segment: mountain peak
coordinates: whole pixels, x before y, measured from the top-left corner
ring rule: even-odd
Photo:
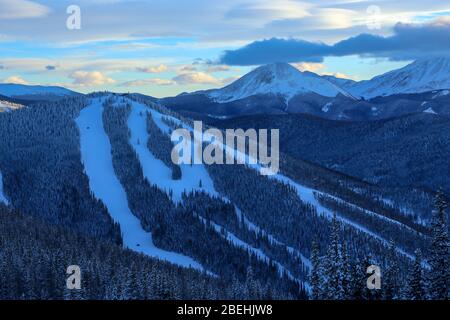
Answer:
[[[260,66],[233,83],[221,89],[210,91],[209,96],[219,102],[228,102],[245,98],[251,96],[265,94],[280,95],[284,97],[287,101],[298,94],[313,93],[328,97],[335,97],[340,93],[345,95],[349,95],[337,86],[315,74],[310,72],[302,72],[288,63],[274,63],[266,65]]]
[[[360,82],[355,84],[348,89],[353,95],[363,97],[369,99],[379,96],[387,96],[397,94],[420,93],[436,90],[450,89],[450,57],[441,56],[443,57],[432,57],[420,59],[413,62],[402,68],[385,73],[370,80]]]

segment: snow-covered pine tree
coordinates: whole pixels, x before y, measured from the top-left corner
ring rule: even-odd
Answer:
[[[443,191],[439,190],[437,193],[435,200],[436,211],[432,228],[432,238],[430,263],[431,269],[429,289],[430,298],[434,300],[444,300],[448,299],[449,285],[449,239],[447,230],[446,213],[447,205]]]
[[[385,270],[386,271],[382,272],[384,281],[382,282],[383,298],[385,300],[393,300],[399,298],[398,291],[399,285],[399,267],[396,252],[396,248],[395,243],[391,240],[389,244],[389,248],[387,258],[386,256]]]
[[[311,300],[320,300],[322,292],[321,291],[321,278],[320,271],[321,267],[320,262],[320,255],[318,243],[315,240],[312,245],[311,256],[311,264],[310,277],[311,293],[311,297],[310,295]]]
[[[344,293],[344,299],[350,299],[351,297],[351,282],[353,281],[352,276],[352,269],[350,263],[350,259],[347,246],[344,242],[342,245],[342,253],[341,251],[342,259],[342,265],[343,271],[342,286]]]
[[[424,300],[423,272],[422,267],[422,254],[420,249],[415,250],[415,258],[414,263],[411,270],[408,281],[409,285],[407,295],[405,298],[409,300]]]
[[[339,236],[340,228],[337,218],[335,213],[332,222],[332,228],[330,238],[330,243],[327,251],[327,255],[325,261],[325,269],[324,267],[325,276],[324,295],[327,299],[332,300],[340,300],[344,299],[344,293],[342,285],[343,274],[343,270],[341,252],[341,248]]]

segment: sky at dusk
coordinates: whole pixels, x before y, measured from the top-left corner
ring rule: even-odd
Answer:
[[[68,1],[0,0],[0,82],[65,86],[79,92],[106,90],[117,92],[139,92],[158,97],[175,95],[183,92],[222,87],[260,65],[275,62],[289,62],[301,70],[361,80],[401,67],[418,58],[448,54],[450,50],[450,1],[420,0],[384,0],[376,1],[340,0],[299,1],[291,0],[90,0]],[[81,10],[80,29],[67,29],[67,7],[77,5]]]

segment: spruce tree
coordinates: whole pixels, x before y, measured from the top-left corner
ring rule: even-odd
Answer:
[[[388,300],[393,300],[399,298],[398,291],[399,275],[400,269],[399,269],[396,251],[395,243],[391,240],[389,246],[388,254],[386,258],[385,269],[385,273],[382,272],[384,280],[382,283],[383,295],[383,299]]]
[[[430,259],[431,272],[430,277],[429,290],[430,298],[434,300],[444,300],[448,299],[449,283],[449,242],[446,219],[446,211],[447,205],[444,194],[440,189],[436,195],[435,202],[436,210],[432,230],[431,256]]]
[[[415,260],[413,265],[411,271],[409,278],[409,287],[408,294],[406,298],[410,300],[423,300],[424,298],[423,276],[422,263],[422,254],[420,249],[415,250]]]
[[[344,298],[344,292],[342,286],[343,271],[341,255],[341,248],[339,236],[340,228],[339,223],[335,214],[332,221],[332,228],[330,238],[330,243],[328,248],[327,253],[325,264],[325,278],[326,278],[324,295],[331,300],[340,300]]]
[[[314,241],[312,245],[311,258],[310,282],[311,288],[311,297],[309,297],[313,300],[317,300],[321,299],[321,282],[320,267],[319,247],[316,241]]]

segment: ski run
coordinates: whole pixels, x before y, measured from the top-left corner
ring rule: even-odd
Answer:
[[[123,236],[124,246],[138,252],[185,267],[190,267],[204,271],[203,267],[191,258],[177,253],[162,250],[154,246],[151,233],[144,231],[138,219],[131,211],[128,205],[126,192],[115,174],[112,163],[111,148],[109,139],[103,128],[102,117],[104,98],[98,99],[92,99],[91,104],[82,110],[76,121],[80,131],[80,140],[82,159],[89,181],[91,190],[97,198],[103,201],[114,221],[119,223]],[[172,194],[173,202],[181,202],[183,192],[202,190],[215,197],[219,197],[228,203],[230,201],[215,190],[213,182],[204,165],[181,165],[182,179],[174,181],[171,177],[171,170],[161,160],[157,159],[147,147],[149,136],[146,125],[146,117],[149,112],[157,126],[165,133],[169,135],[171,130],[163,119],[168,119],[193,132],[193,129],[178,119],[161,113],[149,107],[127,98],[132,107],[128,122],[130,133],[130,138],[129,142],[137,154],[145,177],[150,183],[156,185],[159,189]],[[318,212],[331,220],[333,213],[319,202],[315,196],[321,192],[304,186],[279,173],[268,177],[294,187],[301,200],[314,206]],[[287,246],[250,221],[240,209],[235,206],[236,216],[241,217],[247,230],[253,231],[264,234],[272,244],[284,245],[291,254],[299,258],[308,269],[311,265],[309,259],[302,255],[297,249]],[[271,261],[264,252],[243,241],[226,229],[224,238],[233,245],[254,254],[258,259],[267,263]],[[359,230],[387,245],[388,241],[367,229],[338,215],[339,220],[343,223]],[[278,262],[274,261],[281,275],[284,274],[293,280],[301,282]],[[223,146],[226,152],[232,152],[237,157],[243,157],[248,159],[248,155],[239,154],[236,150],[230,150],[227,146]],[[219,233],[225,229],[221,226],[210,221],[211,226]],[[0,202],[8,203],[2,192],[2,187],[0,178]],[[260,165],[249,164],[248,167],[260,171]],[[398,252],[410,258],[413,257],[398,247]],[[384,218],[375,213],[369,212],[380,218]],[[302,283],[307,289],[309,284]],[[204,218],[198,217],[205,223]]]
[[[151,233],[144,231],[139,220],[131,211],[129,207],[125,190],[116,176],[113,167],[110,141],[104,129],[102,118],[104,97],[103,99],[93,99],[90,105],[83,109],[76,121],[80,131],[80,139],[81,155],[85,170],[88,177],[91,190],[96,197],[104,203],[114,221],[119,224],[122,234],[124,246],[134,251],[184,267],[191,267],[203,271],[204,269],[201,265],[189,257],[179,254],[162,250],[154,246]]]

